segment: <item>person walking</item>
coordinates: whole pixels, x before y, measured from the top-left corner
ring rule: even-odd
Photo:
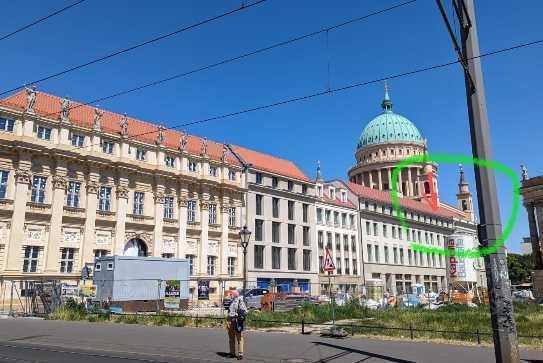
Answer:
[[[232,294],[232,300],[228,309],[227,322],[226,327],[228,332],[230,356],[233,358],[235,357],[239,360],[243,359],[243,354],[244,342],[243,337],[244,323],[247,312],[247,308],[244,301],[239,295],[238,291],[234,291]],[[238,353],[236,356],[236,340],[238,347]]]

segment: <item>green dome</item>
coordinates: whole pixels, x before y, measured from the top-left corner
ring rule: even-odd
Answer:
[[[360,137],[357,148],[361,148],[372,145],[385,143],[402,142],[409,142],[424,145],[424,140],[415,125],[408,119],[392,111],[392,103],[385,88],[385,97],[382,103],[383,113],[375,118],[366,125]]]

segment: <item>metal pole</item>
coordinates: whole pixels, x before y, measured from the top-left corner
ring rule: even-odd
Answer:
[[[244,267],[243,288],[243,298],[245,302],[245,298],[247,287],[247,246],[244,246],[243,249],[243,255],[244,263],[243,261]]]
[[[493,161],[492,153],[480,58],[472,58],[480,55],[476,23],[474,0],[456,0],[462,15],[462,53],[468,64],[468,72],[465,72],[465,80],[473,156],[479,159]],[[514,362],[520,362],[514,317],[510,283],[504,246],[494,253],[485,255],[485,263],[489,295],[495,354],[497,363]],[[494,169],[482,167],[474,165],[480,218],[479,235],[479,241],[484,246],[492,246],[502,232]],[[473,87],[470,81],[470,74],[473,81]]]

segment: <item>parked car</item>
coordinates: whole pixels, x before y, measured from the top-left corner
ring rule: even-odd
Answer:
[[[269,290],[264,288],[254,288],[256,289],[251,289],[246,293],[245,298],[245,302],[248,309],[260,309],[261,307],[261,302],[262,298],[264,295],[269,293]]]

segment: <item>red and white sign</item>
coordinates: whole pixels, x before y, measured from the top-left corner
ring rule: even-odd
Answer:
[[[329,250],[329,249],[326,248],[325,258],[324,259],[322,269],[323,267],[323,271],[327,272],[331,272],[335,270],[336,268],[333,259]]]

